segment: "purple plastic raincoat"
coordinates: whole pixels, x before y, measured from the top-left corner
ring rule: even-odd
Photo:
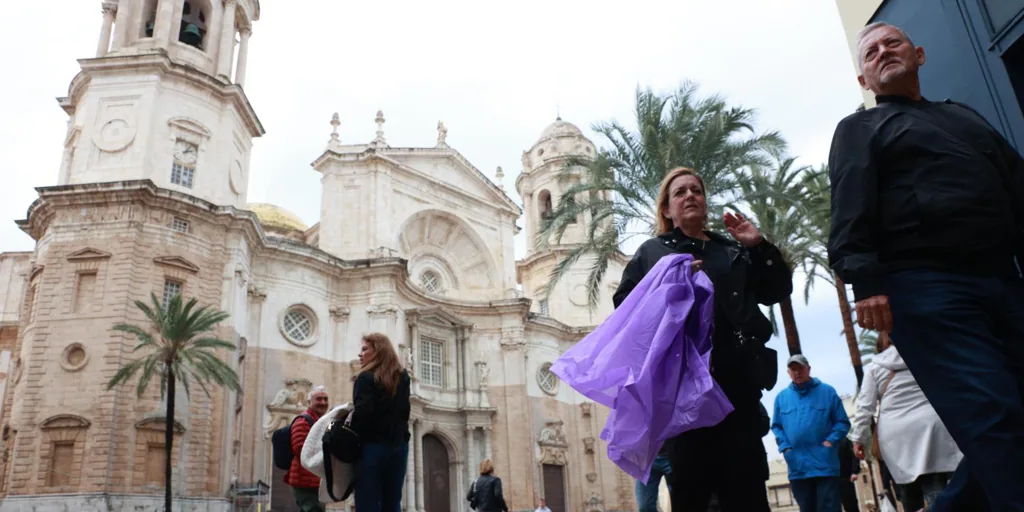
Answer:
[[[733,410],[732,405],[712,377],[709,370],[714,316],[713,285],[704,272],[691,273],[692,255],[678,254],[662,257],[616,310],[600,326],[569,350],[551,366],[551,371],[583,395],[612,409],[600,438],[608,443],[608,456],[616,465],[635,478],[647,481],[654,460],[664,441],[686,431],[718,424]]]

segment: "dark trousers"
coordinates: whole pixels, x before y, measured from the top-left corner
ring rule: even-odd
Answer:
[[[760,434],[760,413],[756,401],[734,411],[721,423],[713,427],[692,430],[674,438],[670,448],[670,462],[672,470],[670,493],[672,512],[707,512],[712,494],[717,492],[719,509],[724,512],[769,512],[763,469],[765,453]]]
[[[842,504],[844,512],[860,512],[860,510],[855,483],[850,481],[848,477],[840,479],[840,491]],[[916,508],[915,510],[911,512],[916,512]]]
[[[400,512],[401,508],[402,487],[405,479],[409,448],[408,443],[397,445],[374,443],[364,443],[361,456],[357,464],[355,496],[356,509],[360,512]]]
[[[815,477],[813,478],[790,480],[792,492],[801,512],[842,512],[841,505],[840,477]]]
[[[905,511],[914,512],[921,509],[926,506],[934,504],[937,498],[942,492],[948,483],[952,475],[951,473],[933,473],[919,476],[914,482],[898,486],[900,501]]]
[[[965,456],[946,490],[936,501],[934,511],[1024,511],[1024,402],[1021,397],[1024,386],[1024,281],[1016,277],[978,277],[926,270],[895,272],[886,278],[893,321],[892,339],[918,383]]]
[[[293,487],[293,493],[299,512],[325,512],[325,505],[319,502],[319,492],[318,488],[307,488]]]

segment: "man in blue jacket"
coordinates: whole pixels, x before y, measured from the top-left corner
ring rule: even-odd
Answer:
[[[841,512],[840,466],[838,448],[839,441],[848,434],[850,423],[841,401],[834,388],[810,376],[810,364],[804,355],[797,354],[789,358],[787,365],[792,384],[778,394],[775,400],[772,427],[780,451],[784,456],[788,466],[788,474],[793,494],[802,512]]]

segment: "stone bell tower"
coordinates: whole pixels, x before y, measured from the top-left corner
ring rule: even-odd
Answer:
[[[82,71],[72,80],[67,96],[58,99],[69,118],[58,185],[149,179],[160,187],[182,192],[216,204],[245,207],[252,139],[265,133],[243,90],[251,25],[260,15],[259,0],[124,0],[102,2],[102,22],[95,58],[80,59]]]
[[[592,220],[589,214],[583,214],[567,227],[560,240],[550,239],[548,247],[537,247],[537,236],[555,208],[563,202],[577,200],[563,194],[580,174],[574,173],[567,179],[562,179],[562,173],[573,159],[586,160],[596,156],[596,147],[574,124],[564,121],[560,117],[543,131],[539,139],[522,156],[523,171],[516,181],[516,187],[523,200],[525,217],[526,257],[517,263],[517,276],[525,294],[533,300],[532,312],[575,326],[596,325],[612,311],[611,299],[612,287],[620,277],[627,259],[623,256],[613,258],[603,280],[600,303],[594,311],[590,311],[587,300],[586,283],[592,260],[586,255],[577,262],[546,297],[541,292],[547,283],[551,271],[570,251],[585,241]]]

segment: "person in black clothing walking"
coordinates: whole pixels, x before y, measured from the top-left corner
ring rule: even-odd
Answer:
[[[734,411],[716,426],[688,431],[672,439],[669,448],[672,483],[670,492],[672,512],[707,512],[712,494],[716,492],[722,510],[726,512],[767,512],[769,508],[765,483],[765,453],[760,405],[761,390],[772,388],[777,377],[777,354],[764,346],[773,333],[770,322],[757,306],[775,304],[792,293],[791,274],[778,249],[764,238],[756,227],[740,215],[726,214],[723,222],[733,239],[707,230],[707,208],[704,183],[692,169],[677,168],[668,172],[662,183],[656,206],[657,236],[643,243],[628,264],[612,300],[617,308],[662,256],[687,252],[695,256],[694,266],[707,274],[715,287],[714,333],[710,372],[734,406]]]
[[[1019,269],[1024,239],[1024,161],[1007,140],[970,107],[952,101],[934,102],[923,99],[917,70],[925,63],[925,54],[900,28],[875,22],[857,34],[861,85],[875,93],[879,105],[841,120],[834,134],[829,162],[832,188],[832,220],[828,248],[830,264],[840,278],[853,286],[858,321],[863,328],[888,332],[923,391],[965,456],[945,493],[937,501],[933,510],[1024,510],[1024,288]]]
[[[509,510],[503,496],[501,479],[494,476],[494,464],[489,458],[480,462],[478,479],[472,484],[467,498],[471,508],[479,512],[508,512]]]
[[[840,463],[840,489],[843,508],[845,512],[860,512],[859,503],[855,484],[861,471],[860,460],[855,457],[853,450],[853,443],[845,436],[838,442],[838,447]]]
[[[399,512],[403,485],[405,478],[410,436],[408,425],[410,413],[410,378],[402,366],[389,338],[380,332],[363,335],[359,357],[362,366],[354,385],[354,410],[352,414],[351,428],[359,435],[362,445],[356,471],[357,476],[355,494],[356,509],[362,512]]]

